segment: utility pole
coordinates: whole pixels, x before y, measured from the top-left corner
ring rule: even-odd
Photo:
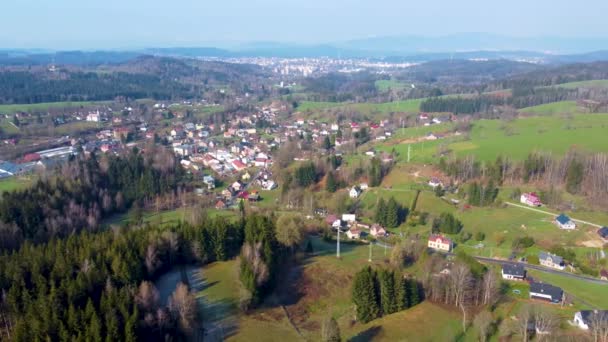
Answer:
[[[408,164],[410,162],[411,150],[411,144],[408,144],[408,151],[407,160]]]
[[[372,244],[374,243],[370,242],[369,245],[369,257],[368,262],[372,262]]]
[[[338,228],[337,231],[338,231],[337,236],[337,257],[339,260],[340,256],[340,228]]]

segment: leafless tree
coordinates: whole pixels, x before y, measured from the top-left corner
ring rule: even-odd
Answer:
[[[550,337],[554,332],[554,330],[558,327],[559,321],[557,317],[554,313],[543,307],[538,306],[533,309],[534,318],[534,322],[535,329],[537,333],[537,337],[538,341],[550,339]]]
[[[151,242],[146,249],[145,264],[148,274],[153,274],[157,270],[160,263],[160,261],[158,255],[158,248],[156,244],[157,243]]]
[[[516,319],[517,319],[515,326],[514,324],[515,333],[522,337],[523,342],[528,341],[529,335],[528,331],[530,323],[531,323],[533,315],[531,307],[527,304],[522,307],[517,315]]]
[[[590,327],[590,331],[594,342],[608,342],[608,315],[605,310],[602,312],[598,311],[591,314],[589,323]]]
[[[175,291],[171,296],[169,300],[169,308],[178,320],[180,328],[184,333],[189,334],[192,332],[196,324],[197,308],[196,300],[193,294],[189,292],[187,285],[179,283]]]
[[[495,273],[491,271],[487,271],[482,280],[482,301],[483,305],[489,305],[494,304],[497,300],[499,293],[499,284]]]
[[[483,311],[476,315],[473,321],[473,324],[478,334],[479,339],[481,342],[485,342],[490,332],[490,329],[493,321],[492,314],[488,311]]]
[[[141,308],[146,311],[151,311],[155,310],[158,306],[159,297],[159,293],[155,286],[150,281],[144,281],[140,284],[136,298],[136,301]]]

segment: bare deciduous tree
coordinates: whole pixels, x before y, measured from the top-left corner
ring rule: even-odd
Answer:
[[[483,311],[476,315],[473,321],[473,324],[478,334],[479,339],[481,342],[485,342],[490,332],[490,329],[493,321],[492,314],[488,311]]]
[[[516,317],[516,324],[514,325],[515,333],[522,337],[522,341],[528,341],[529,335],[528,330],[530,324],[532,320],[533,314],[532,310],[530,306],[526,304],[520,310]]]
[[[592,313],[590,317],[589,327],[594,342],[608,342],[608,314],[604,311],[597,311]]]
[[[169,308],[178,320],[180,328],[184,333],[188,334],[192,332],[195,326],[196,322],[197,311],[196,300],[193,294],[190,293],[188,288],[184,283],[179,283],[175,291],[171,296],[169,300]]]
[[[538,341],[550,339],[551,335],[553,334],[559,323],[557,316],[552,312],[545,308],[540,306],[536,306],[533,311],[534,317],[534,324],[537,335]]]
[[[144,281],[140,284],[136,298],[136,301],[141,308],[146,311],[151,311],[155,310],[158,306],[158,302],[160,297],[158,291],[155,286],[150,281]]]

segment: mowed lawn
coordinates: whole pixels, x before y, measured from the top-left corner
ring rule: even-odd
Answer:
[[[582,300],[587,302],[599,308],[604,309],[608,308],[608,284],[595,284],[554,274],[536,271],[529,271],[530,275],[536,279],[561,287],[567,293],[571,293]],[[580,306],[588,308],[589,306],[579,303]]]

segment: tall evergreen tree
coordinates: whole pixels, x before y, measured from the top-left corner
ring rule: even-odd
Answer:
[[[387,209],[385,200],[383,198],[379,198],[381,199],[379,200],[376,208],[375,221],[381,225],[386,227]]]
[[[326,182],[326,191],[333,193],[337,190],[337,186],[334,174],[331,170],[329,173],[328,171]]]
[[[374,272],[369,266],[356,273],[353,284],[352,299],[356,307],[356,313],[357,319],[363,323],[366,323],[378,317],[380,312],[374,281]]]
[[[394,272],[389,271],[385,270],[378,271],[378,275],[380,286],[380,300],[382,311],[384,315],[391,314],[397,311],[395,284],[394,280],[395,280]]]
[[[400,209],[399,205],[394,198],[395,197],[391,197],[388,202],[386,206],[386,227],[393,228],[398,227],[400,223],[399,216]]]

